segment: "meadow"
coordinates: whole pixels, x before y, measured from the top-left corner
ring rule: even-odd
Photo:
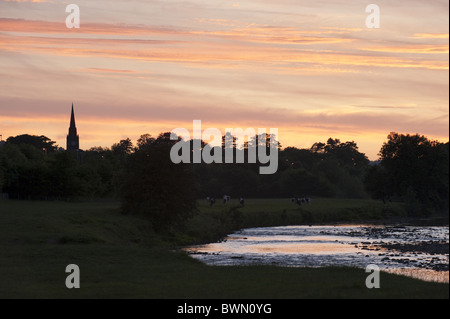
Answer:
[[[267,266],[214,267],[204,265],[180,251],[180,247],[188,244],[218,240],[229,232],[241,227],[342,222],[381,221],[388,217],[403,218],[402,206],[394,204],[384,205],[380,202],[366,200],[314,199],[311,206],[298,208],[287,199],[248,200],[244,208],[232,201],[226,208],[219,202],[212,208],[203,200],[199,200],[199,213],[182,228],[163,233],[155,233],[146,220],[139,217],[120,214],[120,204],[114,201],[84,202],[66,202],[0,201],[0,298],[82,298],[219,299],[290,299],[313,298],[449,298],[449,284],[429,283],[406,277],[382,273],[382,289],[367,289],[365,285],[366,274],[363,269],[330,267],[326,268],[294,268]],[[77,264],[80,268],[81,289],[67,289],[65,284],[67,264]]]

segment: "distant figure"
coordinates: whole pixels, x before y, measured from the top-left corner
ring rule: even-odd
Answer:
[[[209,199],[210,207],[212,207],[215,203],[216,201],[214,197],[208,197]]]
[[[227,195],[225,195],[224,194],[223,199],[224,204],[226,204],[230,201],[231,197]]]
[[[241,197],[239,201],[242,207],[243,205],[244,207],[244,198]]]

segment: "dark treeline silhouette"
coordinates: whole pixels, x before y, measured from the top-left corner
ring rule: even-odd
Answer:
[[[117,197],[122,199],[124,211],[156,211],[157,223],[166,224],[166,218],[177,219],[166,212],[173,211],[193,210],[192,198],[220,197],[226,194],[236,199],[242,198],[317,197],[363,198],[373,197],[385,201],[405,201],[412,215],[421,215],[439,211],[448,211],[449,180],[448,175],[449,145],[430,140],[423,136],[391,133],[381,148],[379,161],[371,163],[354,142],[344,142],[331,138],[324,142],[318,142],[306,149],[291,147],[282,149],[279,143],[278,171],[271,175],[259,175],[260,163],[248,163],[248,146],[262,143],[269,147],[269,136],[256,136],[245,143],[243,149],[238,148],[235,141],[224,136],[222,145],[210,150],[214,152],[222,148],[222,156],[225,156],[225,147],[231,147],[236,158],[241,151],[245,159],[244,163],[174,164],[170,161],[169,152],[175,142],[170,140],[170,133],[163,133],[155,138],[148,134],[141,135],[135,146],[130,139],[123,139],[109,148],[97,147],[77,153],[58,149],[54,142],[44,136],[22,135],[8,138],[0,148],[0,192],[12,199],[31,199],[50,200],[83,197],[97,198],[106,197]],[[200,147],[204,148],[207,144],[201,140]],[[195,144],[190,140],[191,152]]]
[[[432,141],[421,135],[404,135],[392,132],[380,150],[380,164],[369,168],[365,180],[365,185],[372,196],[384,200],[394,200],[406,202],[408,214],[412,216],[428,215],[434,212],[448,212],[449,208],[449,143],[443,143]]]
[[[9,198],[14,199],[64,200],[79,196],[97,197],[110,196],[115,188],[115,173],[120,167],[120,160],[113,154],[111,150],[98,147],[82,153],[83,157],[79,162],[80,155],[67,151],[58,150],[52,141],[44,136],[21,135],[21,136],[8,138],[6,142],[0,148],[0,192],[7,193]]]
[[[279,143],[278,170],[274,175],[259,175],[260,162],[248,163],[248,145],[264,145],[269,149],[270,145],[269,140],[271,136],[261,136],[256,136],[245,143],[243,150],[237,149],[235,142],[232,147],[235,155],[240,152],[244,152],[244,163],[221,164],[220,163],[193,165],[193,169],[199,178],[202,195],[207,196],[215,196],[223,194],[227,194],[234,198],[246,197],[255,198],[301,197],[308,196],[341,197],[354,197],[361,198],[369,196],[364,190],[363,179],[369,161],[365,155],[359,152],[355,143],[351,142],[342,143],[336,139],[330,139],[325,143],[317,143],[310,149],[301,149],[290,147],[282,149]],[[326,146],[321,148],[316,146],[320,144]],[[225,150],[221,153],[224,157]]]

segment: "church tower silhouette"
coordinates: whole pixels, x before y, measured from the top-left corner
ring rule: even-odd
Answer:
[[[70,122],[69,133],[67,136],[67,150],[72,151],[78,151],[79,149],[79,137],[77,133],[77,129],[75,124],[75,120],[73,104],[72,102],[71,118]]]

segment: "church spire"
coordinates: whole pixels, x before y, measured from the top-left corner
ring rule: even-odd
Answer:
[[[74,109],[73,104],[72,102],[71,117],[70,122],[69,133],[67,136],[67,150],[74,151],[78,151],[79,149],[79,137],[77,133],[77,130],[75,122]]]
[[[70,128],[75,128],[76,130],[75,119],[74,112],[73,103],[72,104],[71,117],[70,124]]]

